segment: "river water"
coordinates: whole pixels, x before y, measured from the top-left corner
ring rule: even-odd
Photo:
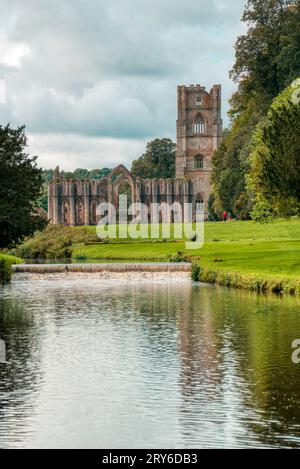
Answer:
[[[300,336],[300,304],[298,299],[260,296],[244,292],[191,284],[188,280],[167,282],[104,280],[93,278],[74,278],[62,281],[58,279],[20,280],[0,289],[0,338],[7,343],[7,364],[0,364],[0,448],[119,448],[300,447],[300,366],[291,362],[292,342]]]

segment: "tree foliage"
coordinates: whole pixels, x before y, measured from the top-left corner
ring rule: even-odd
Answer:
[[[263,218],[265,213],[269,211],[276,215],[294,215],[300,213],[300,95],[300,79],[297,84],[290,86],[275,99],[264,121],[259,125],[254,134],[253,145],[251,156],[251,167],[248,177],[248,187],[254,194],[255,205],[253,211],[253,216],[258,220]]]
[[[170,138],[166,138],[162,139],[155,139],[147,144],[145,153],[140,157],[132,162],[131,172],[134,177],[149,178],[173,178],[175,175],[175,165],[176,145]]]
[[[253,132],[257,126],[264,118],[274,98],[290,84],[300,73],[300,0],[248,0],[242,19],[248,28],[246,33],[238,38],[235,48],[236,52],[236,60],[230,75],[238,86],[236,93],[231,98],[229,115],[231,119],[230,129],[224,135],[223,143],[213,159],[213,168],[212,181],[215,200],[214,207],[219,212],[226,209],[245,218],[250,217],[251,205],[251,198],[246,186],[246,176],[250,164],[249,160]]]
[[[37,213],[37,200],[40,194],[43,181],[42,176],[42,172],[37,166],[36,161],[36,157],[31,157],[26,153],[27,141],[24,126],[13,130],[9,125],[5,127],[0,126],[0,248],[5,248],[13,246],[22,241],[25,237],[33,234],[36,230],[44,227],[47,223],[43,217]]]

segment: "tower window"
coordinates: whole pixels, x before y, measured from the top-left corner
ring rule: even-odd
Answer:
[[[204,121],[202,117],[199,117],[194,123],[194,133],[197,134],[204,134],[205,132],[205,125]]]
[[[203,169],[204,167],[204,161],[203,157],[199,157],[199,156],[195,158],[195,169]]]
[[[195,101],[196,103],[196,105],[201,105],[202,103],[202,97],[201,96],[197,96]]]

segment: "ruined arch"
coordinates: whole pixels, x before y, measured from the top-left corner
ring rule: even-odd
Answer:
[[[65,199],[62,204],[62,220],[63,224],[68,225],[70,224],[70,204],[68,200],[66,199]]]
[[[131,174],[125,166],[119,165],[108,175],[107,182],[108,198],[110,203],[114,205],[117,210],[118,206],[119,193],[120,189],[127,183],[131,191],[130,198],[132,203],[135,202],[135,184]]]
[[[81,198],[77,200],[76,205],[76,224],[79,225],[84,225],[84,204],[82,199]]]

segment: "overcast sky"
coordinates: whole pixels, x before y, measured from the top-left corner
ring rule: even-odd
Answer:
[[[223,87],[223,116],[226,121],[227,101],[235,87],[227,75],[234,61],[234,44],[243,27],[240,21],[245,1],[240,0],[0,0],[1,17],[0,30],[0,121],[2,125],[11,122],[12,126],[26,124],[31,152],[39,155],[39,162],[44,168],[55,167],[58,163],[63,169],[112,167],[122,162],[130,168],[131,161],[142,153],[146,142],[157,137],[176,137],[176,89],[178,84],[200,83],[210,89],[213,84],[221,83]],[[5,85],[5,100],[3,94],[3,81]]]

